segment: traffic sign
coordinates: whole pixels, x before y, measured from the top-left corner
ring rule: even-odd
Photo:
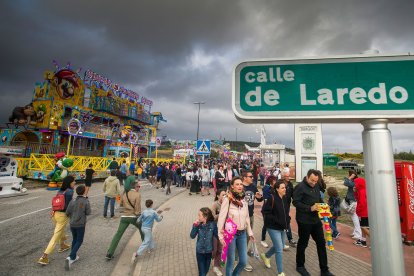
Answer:
[[[243,62],[236,66],[233,77],[233,91],[232,108],[239,121],[252,122],[357,122],[366,119],[388,119],[392,122],[407,122],[414,123],[414,56],[408,55],[371,56],[365,55],[350,57],[316,58],[294,60],[290,59],[255,61]]]
[[[198,140],[197,143],[197,147],[196,145],[197,151],[197,155],[209,155],[210,153],[211,145],[210,140]]]

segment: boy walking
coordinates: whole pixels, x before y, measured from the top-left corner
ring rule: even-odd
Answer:
[[[78,260],[79,260],[79,256],[77,254],[78,251],[83,242],[85,232],[86,220],[86,216],[91,214],[91,210],[89,201],[86,197],[86,190],[84,185],[80,185],[76,188],[77,198],[71,201],[68,206],[66,211],[66,215],[70,218],[70,227],[72,234],[72,245],[70,255],[66,258],[65,263],[65,269],[70,270],[71,265]]]
[[[140,246],[137,250],[133,255],[131,261],[134,262],[138,256],[142,255],[144,251],[148,248],[150,250],[154,249],[154,242],[152,234],[152,230],[154,222],[155,221],[159,222],[163,219],[163,215],[159,216],[162,211],[158,211],[158,214],[152,207],[154,202],[150,199],[145,202],[147,209],[143,211],[141,215],[137,218],[137,224],[142,223],[141,229],[144,235],[144,240]]]

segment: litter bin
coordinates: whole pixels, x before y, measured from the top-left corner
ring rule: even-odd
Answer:
[[[397,190],[399,209],[401,229],[402,234],[405,243],[412,245],[414,244],[414,176],[414,162],[395,162],[395,170],[396,176]]]

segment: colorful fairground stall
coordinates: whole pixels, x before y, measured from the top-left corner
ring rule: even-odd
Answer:
[[[154,143],[159,122],[164,120],[160,112],[151,113],[152,101],[135,92],[125,88],[90,70],[74,70],[68,65],[61,69],[54,61],[56,71],[45,71],[43,81],[36,83],[32,101],[25,105],[14,108],[6,127],[1,129],[0,134],[1,139],[0,146],[11,146],[23,149],[23,158],[43,159],[39,161],[31,160],[29,166],[43,162],[49,163],[46,168],[38,167],[29,170],[27,177],[45,179],[47,172],[53,170],[53,157],[56,153],[63,152],[68,156],[75,156],[110,159],[114,157],[130,160],[141,157],[148,157],[151,153],[151,147]],[[39,170],[44,168],[45,172]]]

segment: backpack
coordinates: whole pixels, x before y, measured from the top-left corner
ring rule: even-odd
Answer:
[[[65,195],[66,191],[62,193],[60,193],[58,192],[52,199],[52,211],[63,211],[65,207]]]

